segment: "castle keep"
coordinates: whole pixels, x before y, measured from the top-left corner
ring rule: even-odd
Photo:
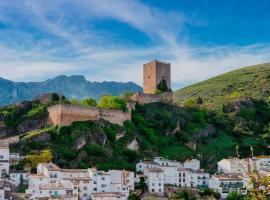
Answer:
[[[143,65],[143,89],[144,93],[149,94],[154,94],[156,93],[158,84],[163,80],[166,81],[166,82],[168,89],[171,89],[171,80],[170,63],[163,62],[163,61],[154,60],[150,62]]]
[[[60,104],[52,106],[48,108],[49,115],[48,124],[53,125],[67,126],[71,124],[76,121],[96,121],[102,119],[114,124],[123,125],[124,121],[131,120],[131,113],[134,108],[136,103],[141,104],[153,103],[157,102],[172,103],[173,95],[171,91],[171,80],[170,63],[155,60],[148,63],[144,64],[143,68],[144,74],[143,73],[144,81],[143,85],[144,93],[136,93],[131,97],[131,101],[127,103],[128,109],[128,113],[121,110],[105,109],[94,107],[85,107],[77,105],[64,104]],[[158,86],[161,82],[165,82],[167,87],[167,91],[156,94]]]

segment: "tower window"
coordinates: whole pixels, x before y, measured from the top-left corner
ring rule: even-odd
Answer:
[[[148,79],[150,79],[150,76],[148,76]]]

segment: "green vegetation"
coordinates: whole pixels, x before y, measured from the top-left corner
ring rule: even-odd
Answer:
[[[158,92],[156,93],[168,92],[169,90],[166,82],[164,79],[160,81],[160,84],[159,82],[157,86],[157,90]]]
[[[72,99],[68,102],[74,105],[79,105],[87,107],[89,106],[96,107],[97,105],[97,103],[95,99],[91,98],[85,98],[81,100],[75,99],[74,98]]]
[[[134,170],[135,163],[139,160],[145,158],[151,158],[157,155],[181,161],[191,157],[201,159],[203,168],[210,172],[214,172],[216,168],[216,162],[223,158],[230,156],[237,156],[236,147],[238,146],[239,154],[244,157],[250,155],[250,146],[253,146],[255,155],[268,154],[267,148],[270,138],[265,136],[269,134],[270,106],[263,101],[250,100],[247,102],[243,102],[240,108],[232,112],[229,103],[224,111],[216,112],[199,106],[182,108],[161,103],[154,103],[136,107],[132,114],[132,120],[125,122],[123,127],[105,122],[75,122],[71,126],[63,127],[47,127],[43,129],[29,132],[21,137],[20,143],[12,146],[12,151],[22,152],[26,155],[31,155],[46,149],[52,150],[53,161],[61,167],[74,167],[85,168],[93,166],[106,170],[113,168]],[[139,144],[139,149],[135,151],[127,148],[128,144],[132,142],[135,138]]]
[[[254,99],[262,99],[266,101],[269,99],[270,91],[270,63],[265,63],[267,64],[262,64],[243,68],[230,72],[223,74],[218,76],[196,84],[175,91],[174,95],[174,99],[177,104],[182,105],[189,99],[195,99],[200,97],[203,101],[203,105],[208,108],[213,109],[219,109],[224,104],[238,100],[252,97]]]
[[[106,96],[102,96],[98,104],[98,107],[103,108],[117,109],[125,111],[127,110],[127,106],[125,101],[120,97],[115,96],[105,95]]]

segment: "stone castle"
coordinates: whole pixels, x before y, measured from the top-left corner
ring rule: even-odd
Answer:
[[[59,104],[49,107],[48,110],[49,115],[48,120],[48,124],[51,125],[67,126],[71,124],[76,121],[89,121],[91,120],[96,121],[102,119],[114,124],[123,125],[124,121],[131,120],[131,113],[134,108],[136,103],[141,104],[145,104],[149,103],[158,102],[172,103],[172,92],[164,92],[160,94],[156,94],[157,89],[157,85],[163,80],[165,80],[169,91],[171,88],[171,79],[170,64],[160,61],[155,60],[148,63],[144,64],[143,76],[144,78],[143,89],[144,93],[136,93],[131,97],[131,101],[127,103],[128,109],[127,113],[121,110],[105,109],[94,107],[85,107],[77,105],[63,104]]]

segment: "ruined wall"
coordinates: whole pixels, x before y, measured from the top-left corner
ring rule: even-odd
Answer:
[[[48,108],[49,116],[48,120],[48,124],[53,125],[67,126],[72,124],[73,122],[78,121],[93,121],[103,119],[112,123],[115,124],[123,125],[123,122],[131,119],[131,112],[124,112],[121,110],[105,109],[101,109],[94,107],[85,107],[76,105],[62,104],[57,104],[59,105],[55,105]]]
[[[143,85],[144,93],[151,94],[155,94],[157,87],[158,84],[164,79],[169,89],[171,89],[171,77],[170,64],[165,62],[155,60],[153,61],[152,61],[143,65]]]
[[[143,105],[144,104],[160,102],[169,103],[169,104],[173,103],[173,93],[171,92],[165,92],[159,95],[153,94],[139,93],[135,93],[131,98],[131,99],[139,104]]]

